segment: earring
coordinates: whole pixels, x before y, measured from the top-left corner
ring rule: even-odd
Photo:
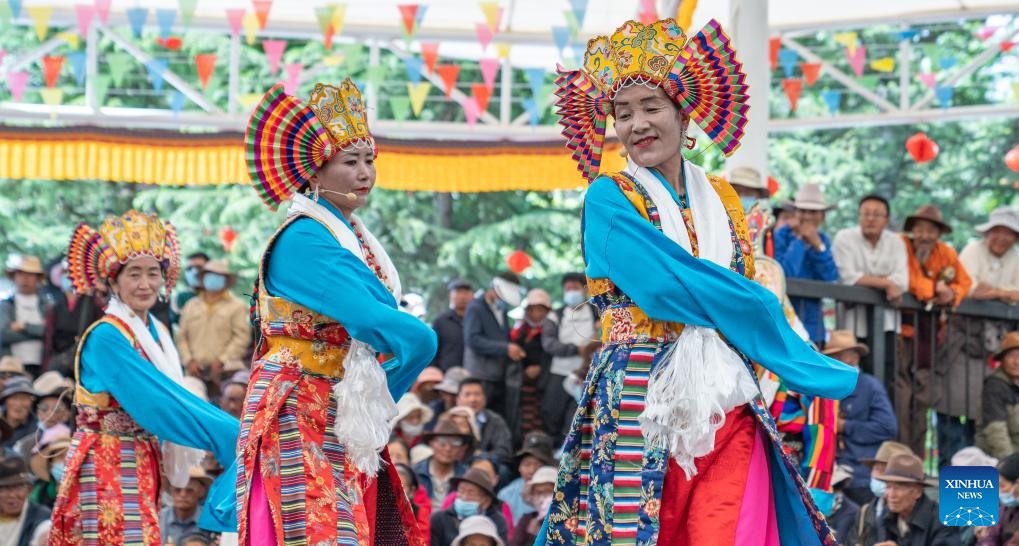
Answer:
[[[313,201],[317,203],[319,200],[319,188],[317,185],[314,189],[313,196]]]
[[[696,146],[696,138],[687,136],[686,139],[687,141],[686,148],[690,150],[694,149]]]

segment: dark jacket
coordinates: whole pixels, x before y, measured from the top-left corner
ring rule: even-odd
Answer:
[[[836,505],[828,521],[831,528],[835,533],[839,543],[848,546],[856,546],[858,539],[858,518],[861,507],[841,494],[837,494]]]
[[[869,504],[865,519],[863,538],[861,542],[865,546],[872,546],[884,541],[893,541],[899,546],[959,546],[961,543],[959,527],[945,526],[939,521],[938,504],[923,495],[918,501],[908,521],[909,530],[904,536],[900,536],[897,523],[898,515],[888,510],[879,518],[874,518],[872,506]]]
[[[503,326],[500,325],[495,315],[482,295],[469,304],[464,317],[464,366],[470,373],[472,377],[493,382],[505,381],[508,358],[507,353],[509,334],[512,324],[508,316],[503,313]]]
[[[431,518],[430,541],[430,546],[449,546],[459,534],[460,521],[453,507],[434,513]],[[508,541],[508,528],[507,523],[501,512],[501,504],[496,500],[483,514],[495,523],[497,532],[504,543]]]
[[[431,365],[445,371],[454,366],[463,366],[464,358],[464,318],[451,309],[436,318],[431,327],[436,332],[438,340],[438,348],[436,356]]]
[[[418,479],[420,487],[424,488],[427,493],[429,498],[433,498],[433,486],[429,468],[431,457],[413,466],[413,470]],[[460,477],[467,471],[468,467],[464,463],[457,462],[454,466],[454,470],[453,477]]]
[[[478,419],[481,433],[481,439],[478,445],[479,454],[488,457],[493,457],[499,465],[507,467],[513,466],[513,438],[507,422],[500,416],[491,410],[484,409]]]
[[[97,298],[84,296],[77,298],[73,310],[70,306],[67,296],[61,292],[53,296],[55,302],[47,314],[43,362],[44,369],[57,371],[68,378],[73,376],[73,363],[79,337],[93,323],[103,317],[103,305]]]
[[[31,501],[27,503],[25,520],[19,532],[17,546],[29,546],[33,535],[40,524],[50,520],[51,509]]]
[[[838,272],[831,249],[831,242],[827,235],[819,232],[819,236],[826,249],[822,252],[809,245],[797,237],[789,226],[784,226],[775,232],[774,241],[775,258],[782,266],[787,277],[831,282],[838,281]],[[790,301],[812,340],[819,345],[824,343],[825,335],[820,299],[791,297]]]
[[[855,391],[841,402],[842,415],[845,420],[844,426],[840,432],[838,459],[839,464],[850,464],[853,468],[853,478],[849,487],[868,487],[870,480],[870,468],[860,463],[860,459],[873,458],[883,441],[895,439],[898,433],[896,417],[885,389],[875,377],[869,374],[861,373]]]
[[[1006,375],[1003,368],[999,367],[984,382],[981,404],[981,411],[976,438],[976,446],[996,458],[1003,459],[1019,449],[1019,386]]]
[[[23,331],[16,332],[9,327],[16,321],[16,308],[13,294],[0,302],[0,356],[6,356],[11,354],[11,345],[18,342],[34,340],[43,341],[45,336],[45,321],[51,301],[45,291],[41,289],[38,292],[39,312],[44,324],[32,325],[27,325]]]
[[[997,524],[993,526],[985,537],[976,542],[976,546],[1013,546],[1019,543],[1019,537],[1016,536],[1019,531],[1019,506],[1011,507],[1000,507],[1000,519]]]

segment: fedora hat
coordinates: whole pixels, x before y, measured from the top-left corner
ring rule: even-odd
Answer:
[[[910,454],[899,454],[890,458],[883,473],[875,476],[876,479],[887,482],[906,483],[928,486],[937,486],[937,481],[928,479],[924,473],[923,468],[923,461],[917,456]]]
[[[16,272],[20,272],[44,276],[45,274],[41,260],[37,256],[14,254],[7,259],[6,268],[8,275],[12,275]]]
[[[236,273],[230,271],[226,260],[211,260],[204,265],[202,269],[202,273],[213,273],[222,275],[228,277],[235,277]]]
[[[440,418],[435,427],[432,431],[427,432],[422,435],[421,444],[429,444],[433,438],[440,437],[453,437],[462,438],[466,443],[469,448],[473,442],[474,438],[472,434],[466,434],[461,431],[457,425],[447,418]]]
[[[799,210],[818,211],[826,211],[835,208],[834,205],[830,205],[826,204],[823,191],[819,185],[815,183],[810,182],[805,184],[797,191],[793,204],[795,208]]]
[[[21,360],[17,357],[9,355],[0,358],[0,373],[11,373],[24,375],[27,373]]]
[[[848,350],[854,350],[860,353],[861,356],[866,356],[869,352],[869,348],[864,344],[858,342],[853,332],[846,330],[836,330],[831,333],[830,337],[823,350],[822,354],[831,356]]]
[[[888,463],[892,456],[903,454],[912,454],[911,448],[901,443],[893,441],[885,441],[880,446],[877,452],[873,458],[863,458],[859,459],[860,463],[872,468],[875,463]]]
[[[765,180],[757,169],[747,166],[741,166],[733,169],[728,177],[728,181],[731,185],[740,186],[753,189],[764,190],[768,188]]]
[[[494,485],[486,471],[476,468],[470,468],[465,472],[463,476],[455,477],[450,480],[451,489],[455,490],[461,482],[465,482],[473,484],[480,488],[495,501],[497,496],[494,490]]]
[[[61,396],[64,392],[74,388],[74,382],[55,371],[47,371],[39,376],[31,385],[35,394],[39,399],[54,396]]]
[[[914,214],[906,218],[903,230],[906,232],[911,232],[916,221],[921,220],[927,221],[933,223],[941,230],[943,234],[951,233],[952,229],[948,224],[944,222],[942,213],[936,205],[930,204],[920,206]]]
[[[538,431],[539,432],[531,432],[525,435],[522,448],[514,455],[519,459],[525,456],[532,456],[538,459],[545,465],[555,465],[556,461],[554,454],[555,448],[553,438],[546,433]]]
[[[994,360],[999,361],[1003,359],[1006,353],[1019,348],[1019,331],[1014,331],[1006,334],[1002,340],[1001,345],[998,350],[994,355]]]
[[[28,485],[32,483],[32,475],[29,473],[27,465],[23,458],[16,456],[0,458],[0,487],[23,485]]]
[[[1007,206],[1001,206],[993,210],[990,215],[988,222],[975,227],[976,231],[983,234],[996,227],[1004,227],[1009,229],[1019,235],[1019,211]]]
[[[480,535],[492,539],[497,546],[505,546],[503,541],[499,536],[497,528],[494,522],[486,516],[477,515],[466,518],[460,523],[458,535],[449,546],[461,546],[464,540],[471,536]]]

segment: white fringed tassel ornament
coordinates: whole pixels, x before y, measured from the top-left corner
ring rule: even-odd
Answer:
[[[335,426],[336,436],[346,455],[358,470],[373,477],[380,471],[382,462],[380,452],[387,444],[390,434],[389,422],[397,416],[397,407],[388,389],[386,376],[371,347],[363,342],[353,340],[344,361],[344,377],[333,388],[337,406]]]
[[[668,451],[690,480],[697,473],[695,459],[711,453],[715,445],[715,433],[724,425],[727,412],[752,400],[758,389],[739,356],[729,348],[713,329],[687,325],[679,338],[667,351],[663,361],[650,377],[645,409],[638,418],[644,438],[650,444]]]

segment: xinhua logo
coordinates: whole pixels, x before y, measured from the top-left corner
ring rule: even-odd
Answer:
[[[999,515],[998,474],[996,469],[988,466],[974,467],[953,467],[945,467],[940,473],[939,502],[939,517],[943,524],[949,526],[991,526],[997,523]]]

